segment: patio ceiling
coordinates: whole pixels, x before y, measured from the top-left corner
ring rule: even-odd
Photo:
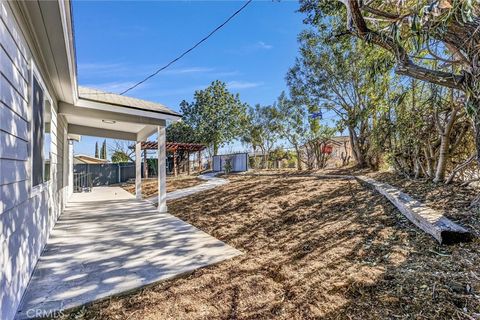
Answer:
[[[135,141],[144,141],[151,135],[156,132],[158,126],[166,127],[166,120],[175,121],[180,119],[181,115],[160,104],[133,98],[122,96],[93,89],[79,87],[79,97],[75,103],[75,105],[62,102],[59,105],[59,113],[66,117],[68,124],[68,133],[73,134],[94,136]]]

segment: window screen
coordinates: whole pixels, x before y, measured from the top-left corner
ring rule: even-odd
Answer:
[[[32,120],[32,133],[33,137],[32,142],[32,185],[35,186],[43,183],[44,169],[43,154],[44,130],[44,92],[37,79],[33,76],[32,101],[33,99]]]

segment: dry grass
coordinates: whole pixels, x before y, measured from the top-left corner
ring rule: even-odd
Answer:
[[[176,190],[185,188],[190,187],[204,183],[205,181],[195,177],[187,176],[189,177],[167,177],[167,192],[171,192]],[[153,178],[149,179],[142,179],[142,194],[144,198],[147,198],[157,194],[158,192],[158,182],[157,178]],[[135,182],[128,183],[122,184],[122,188],[131,193],[135,195]]]
[[[126,296],[111,298],[70,314],[74,319],[361,319],[460,319],[477,318],[480,312],[479,295],[480,260],[477,242],[446,247],[441,247],[431,238],[411,225],[383,198],[355,181],[339,180],[322,180],[311,177],[280,176],[268,177],[247,177],[233,176],[230,184],[194,196],[169,203],[169,212],[242,251],[243,255],[210,267],[200,269],[185,277],[162,282]]]

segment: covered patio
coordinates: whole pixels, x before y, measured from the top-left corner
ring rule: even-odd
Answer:
[[[135,141],[135,174],[136,198],[140,200],[142,196],[141,183],[141,171],[142,161],[141,146],[143,142],[156,133],[157,137],[156,146],[158,162],[158,211],[167,212],[166,201],[166,121],[180,121],[181,115],[161,104],[102,91],[84,87],[78,87],[78,99],[72,104],[60,102],[58,113],[64,116],[68,123],[68,136],[92,136],[131,141]],[[70,168],[69,185],[73,187],[73,168]],[[71,151],[70,157],[74,157]]]
[[[16,317],[22,319],[45,315],[53,315],[60,310],[74,307],[103,298],[177,276],[214,263],[237,256],[240,252],[183,221],[167,213],[159,213],[151,203],[145,200],[139,200],[129,193],[119,187],[99,187],[88,193],[75,193],[55,226],[47,245],[38,262]]]

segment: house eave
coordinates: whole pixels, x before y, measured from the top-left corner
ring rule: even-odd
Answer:
[[[39,67],[47,76],[58,100],[64,101],[70,103],[75,103],[78,96],[77,83],[77,78],[74,43],[71,8],[71,2],[68,0],[64,1],[59,0],[55,1],[17,1],[13,2],[18,9],[18,13],[26,17],[20,21],[27,21],[26,29],[28,34],[26,36],[32,39],[34,55],[38,60]]]

